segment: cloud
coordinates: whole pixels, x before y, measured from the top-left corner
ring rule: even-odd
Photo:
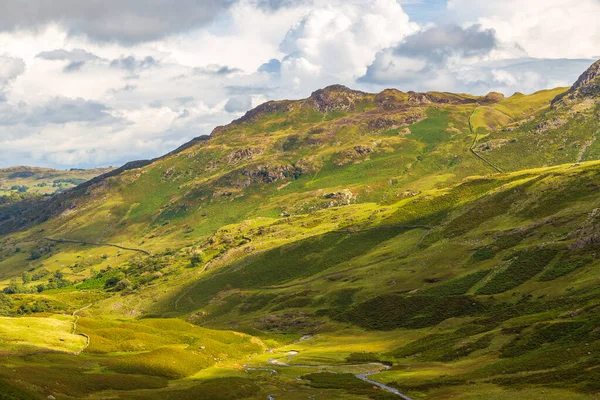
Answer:
[[[30,106],[24,103],[12,104],[5,102],[0,107],[0,126],[23,125],[34,127],[43,126],[49,124],[64,124],[74,122],[81,122],[98,124],[101,123],[108,124],[118,122],[110,113],[110,107],[98,102],[85,100],[80,98],[75,99],[60,97],[50,99],[46,104],[35,106]]]
[[[65,66],[63,70],[67,73],[71,72],[75,72],[81,70],[85,64],[87,62],[83,61],[72,61],[74,62],[70,62],[67,66]]]
[[[199,67],[193,68],[193,73],[197,75],[210,75],[225,76],[229,75],[243,72],[241,69],[229,67],[230,66],[224,66],[216,64],[212,64],[204,67]]]
[[[462,28],[456,25],[445,25],[431,28],[409,36],[394,49],[394,53],[400,56],[425,59],[429,62],[438,63],[442,63],[450,57],[469,57],[473,56],[484,55],[488,53],[497,46],[497,41],[495,36],[495,32],[491,29],[482,29],[481,25],[476,25],[466,28]]]
[[[96,55],[82,49],[64,50],[66,49],[57,49],[50,51],[45,51],[40,53],[35,57],[39,58],[52,61],[62,61],[79,62],[83,62],[99,60],[101,58]]]
[[[259,0],[255,4],[260,8],[265,9],[273,11],[277,11],[283,8],[298,7],[296,6],[302,5],[311,4],[315,2],[308,0]]]
[[[249,96],[237,96],[229,99],[224,107],[225,111],[232,113],[238,113],[248,111],[252,106],[252,98]]]
[[[90,0],[86,1],[76,0],[2,0],[2,13],[0,13],[0,31],[8,31],[41,29],[53,23],[63,26],[71,36],[82,35],[98,42],[117,42],[129,45],[156,40],[172,34],[190,31],[208,24],[220,13],[231,5],[232,1],[226,0],[179,0],[175,3],[168,0]]]
[[[159,62],[151,56],[147,56],[141,59],[138,59],[134,56],[129,56],[125,57],[122,57],[115,59],[110,62],[110,66],[113,68],[123,69],[128,71],[133,72],[137,70],[146,69],[157,66]]]
[[[495,29],[498,40],[507,43],[516,43],[529,57],[538,58],[586,58],[600,55],[600,27],[597,22],[600,11],[600,0],[580,0],[575,3],[571,0],[509,0],[448,0],[448,17],[461,24],[476,22],[487,28]]]
[[[13,57],[4,56],[0,55],[0,89],[14,79],[25,72],[25,63],[22,59]]]
[[[263,64],[258,68],[258,72],[261,72],[273,74],[279,74],[281,71],[281,62],[276,59],[272,59],[268,62]]]
[[[360,78],[361,82],[370,83],[407,85],[413,83],[415,90],[431,83],[443,86],[438,89],[447,89],[455,83],[447,80],[453,77],[447,75],[457,75],[452,81],[456,81],[467,70],[469,64],[488,54],[497,47],[497,43],[494,31],[482,29],[478,24],[464,29],[456,25],[446,25],[430,27],[407,37],[396,46],[386,49],[379,53],[373,63],[369,66],[365,75]],[[477,78],[472,75],[469,79]]]
[[[351,3],[338,7],[327,6],[314,9],[288,31],[279,48],[286,56],[281,63],[282,74],[292,80],[304,80],[314,74],[345,82],[364,74],[368,65],[373,61],[377,52],[397,43],[407,35],[417,30],[418,26],[410,21],[407,15],[395,0],[376,0],[371,2]]]

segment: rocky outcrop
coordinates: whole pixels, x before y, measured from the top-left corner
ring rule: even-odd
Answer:
[[[536,133],[544,133],[544,132],[559,128],[566,124],[566,120],[555,117],[555,118],[551,120],[547,120],[540,123],[536,126]]]
[[[244,161],[248,161],[253,159],[255,157],[263,154],[264,150],[260,148],[246,148],[242,149],[238,149],[228,154],[225,158],[226,164],[234,165]]]
[[[279,165],[275,164],[263,164],[245,168],[241,171],[242,175],[250,177],[251,183],[272,183],[292,177],[297,177],[297,170],[295,166],[288,164]]]
[[[591,97],[600,97],[600,60],[596,62],[582,74],[571,88],[566,92],[556,97],[552,102],[553,105],[559,102],[564,101],[569,102],[580,98]]]
[[[412,125],[424,119],[425,115],[419,111],[410,113],[388,116],[378,117],[369,121],[367,124],[368,128],[372,130],[383,130],[394,129],[399,127]]]
[[[358,145],[348,150],[341,153],[335,163],[337,166],[341,166],[357,160],[362,160],[371,154],[375,152],[376,142],[372,145]]]
[[[356,199],[356,195],[348,189],[343,189],[343,190],[335,192],[324,194],[324,198],[328,200],[327,207],[337,207],[351,204]]]
[[[500,148],[510,142],[510,140],[506,139],[497,139],[499,140],[494,140],[479,144],[478,145],[474,147],[474,150],[478,152],[488,151]]]
[[[344,111],[353,109],[357,103],[371,95],[364,92],[353,90],[341,85],[334,85],[318,90],[312,93],[307,102],[311,106],[320,112]]]
[[[484,100],[488,103],[496,103],[505,99],[505,96],[501,93],[493,92],[489,92],[484,98]]]

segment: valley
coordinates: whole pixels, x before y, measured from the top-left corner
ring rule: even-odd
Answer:
[[[306,100],[267,102],[227,126],[217,127],[209,137],[200,137],[159,159],[130,163],[116,170],[96,172],[78,185],[47,196],[36,196],[0,204],[0,399],[456,399],[596,399],[600,390],[600,276],[596,270],[600,263],[600,97],[599,61],[573,86],[514,96],[402,92],[391,88],[375,95],[337,85],[316,91]]]

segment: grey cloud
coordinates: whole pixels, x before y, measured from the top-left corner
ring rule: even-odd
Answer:
[[[218,75],[223,76],[243,72],[241,69],[236,68],[232,68],[228,66],[223,66],[215,64],[212,64],[205,67],[197,67],[193,68],[193,73],[197,75]]]
[[[193,96],[187,96],[183,97],[181,97],[174,99],[180,104],[188,104],[194,101],[195,100]]]
[[[274,11],[284,8],[295,7],[300,5],[311,4],[314,2],[310,0],[258,0],[256,3],[259,8]]]
[[[470,56],[485,54],[497,46],[497,42],[495,31],[489,29],[483,30],[480,25],[474,25],[466,29],[460,27],[455,25],[446,25],[444,26],[434,27],[407,37],[405,41],[397,46],[394,50],[395,54],[410,57],[418,57],[425,58],[431,61],[441,62],[451,55]]]
[[[156,66],[160,63],[150,55],[142,59],[138,59],[133,56],[127,56],[112,60],[110,64],[111,68],[118,68],[126,70],[132,72],[139,69],[146,69]]]
[[[116,89],[112,89],[108,90],[108,92],[113,94],[124,93],[128,93],[132,92],[136,90],[138,86],[137,85],[127,84],[124,87]]]
[[[98,60],[101,58],[96,55],[86,51],[82,49],[64,50],[66,49],[56,49],[56,50],[41,52],[35,57],[47,60],[56,61],[61,61],[82,62]]]
[[[229,99],[224,108],[227,112],[231,113],[235,113],[247,111],[252,107],[252,100],[250,96],[237,96]]]
[[[368,83],[385,83],[408,84],[412,82],[416,87],[421,79],[432,81],[437,78],[440,72],[444,73],[447,62],[450,57],[469,57],[485,55],[497,47],[497,40],[494,30],[487,30],[476,24],[466,29],[455,25],[436,26],[409,36],[403,41],[394,47],[386,49],[378,54],[374,62],[368,67],[365,75],[359,79],[359,82]]]
[[[277,59],[272,59],[268,62],[263,64],[258,68],[258,72],[261,72],[275,74],[279,74],[281,71],[281,62]]]
[[[63,71],[67,73],[74,72],[78,71],[82,69],[86,62],[84,61],[72,61],[74,62],[70,62],[67,66],[64,67]]]
[[[61,124],[72,122],[99,122],[104,120],[106,122],[114,122],[114,118],[109,114],[110,108],[100,102],[88,101],[80,98],[74,99],[59,97],[52,100],[42,107],[34,107],[30,115],[25,122],[30,125]]]
[[[63,25],[70,35],[82,35],[99,42],[119,42],[125,44],[132,44],[156,40],[169,35],[189,31],[209,23],[222,11],[228,8],[235,0],[179,0],[175,2],[168,0],[53,0],[2,0],[0,18],[0,31],[12,31],[22,29],[40,29],[51,23],[57,23]]]
[[[0,125],[5,126],[11,126],[21,124],[29,126],[43,126],[49,124],[63,124],[73,122],[80,122],[102,124],[114,123],[118,120],[110,114],[110,108],[100,102],[89,101],[80,98],[74,99],[62,97],[57,97],[52,99],[43,105],[31,107],[24,103],[13,105],[6,103],[0,106]]]

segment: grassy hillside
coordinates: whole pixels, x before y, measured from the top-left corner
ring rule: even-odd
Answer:
[[[598,273],[600,161],[595,152],[600,98],[596,78],[589,73],[572,88],[506,97],[387,91],[371,95],[336,85],[316,92],[306,100],[265,103],[238,120],[159,159],[129,165],[63,194],[0,206],[0,310],[5,322],[0,349],[6,356],[0,375],[17,398],[30,395],[45,398],[202,399],[269,398],[390,399],[401,393],[413,399],[595,398],[598,389],[600,278]]]

